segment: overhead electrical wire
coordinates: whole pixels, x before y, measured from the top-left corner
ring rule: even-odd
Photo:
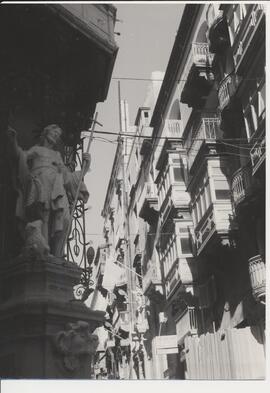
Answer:
[[[240,153],[230,152],[225,151],[223,152],[222,152],[216,154],[223,155],[228,155],[240,157],[245,158],[250,158],[250,156],[249,155],[245,155]],[[188,150],[192,150],[198,152],[199,152],[199,149],[196,149],[192,147]],[[98,140],[96,141],[106,143],[104,140]],[[134,146],[134,144],[129,144],[131,145],[127,145],[130,147]],[[206,156],[207,156],[207,154],[203,155]],[[139,144],[136,146],[140,146]],[[162,147],[161,145],[158,147]],[[177,151],[176,152],[177,154]]]
[[[148,82],[146,81],[157,82],[162,82],[164,81],[164,77],[163,79],[142,78],[138,77],[113,77],[110,79],[118,81],[118,80],[137,81],[143,81]],[[264,76],[260,77],[252,78],[244,78],[246,77],[241,78],[241,81],[247,81],[258,80],[260,81],[264,79]],[[187,80],[189,79],[178,79],[177,78],[176,83],[189,81]],[[222,80],[220,81],[217,79],[211,79],[211,81],[222,82]]]
[[[110,131],[94,130],[94,134],[98,134],[115,135],[119,137],[123,137],[140,138],[149,138],[153,139],[151,136],[147,137],[147,136],[140,135],[132,133],[123,133]],[[222,140],[229,141],[247,141],[247,138],[222,138]],[[170,140],[181,139],[183,138],[160,136],[158,136],[154,138],[155,139],[168,139]],[[191,138],[191,141],[196,140],[205,140],[205,138]],[[251,139],[256,140],[260,139],[259,137],[257,138],[253,138]]]
[[[247,150],[251,150],[253,148],[251,147],[246,147],[237,145],[229,144],[226,143],[221,140],[214,140],[217,142],[221,144],[228,145],[235,148],[239,149],[242,148]],[[237,156],[245,158],[250,158],[250,156],[242,154],[243,153],[229,152],[225,151],[218,154]],[[111,140],[107,140],[104,138],[100,139],[94,137],[94,140],[101,142],[115,144],[119,143],[118,142],[117,140],[113,141]],[[128,142],[126,145],[129,147],[137,146],[135,147],[141,147],[141,143],[137,141],[133,141],[135,142]],[[191,150],[195,152],[199,152],[200,148],[196,148],[193,146],[190,147],[185,149]],[[152,145],[151,146],[156,148],[158,147],[162,148],[165,144],[157,144],[153,145],[150,141],[148,142]],[[205,139],[197,139],[195,140],[201,141],[205,141]]]

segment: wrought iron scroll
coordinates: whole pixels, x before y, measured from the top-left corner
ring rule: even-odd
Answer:
[[[80,282],[76,289],[76,294],[81,300],[85,300],[93,290],[91,287],[95,284],[91,278],[92,274],[92,267],[90,266],[90,262],[87,257],[87,251],[86,249],[89,244],[86,240],[85,229],[85,212],[88,210],[83,201],[78,200],[73,217],[72,225],[66,247],[66,257],[68,261],[75,263],[82,268],[82,272]],[[80,143],[75,146],[65,146],[65,154],[64,158],[65,164],[71,171],[82,169],[82,162],[83,144],[84,138],[81,138]],[[70,207],[72,204],[71,198],[70,200]]]

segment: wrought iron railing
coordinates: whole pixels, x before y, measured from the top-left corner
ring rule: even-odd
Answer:
[[[211,65],[213,60],[213,54],[209,52],[209,47],[208,43],[203,43],[193,42],[192,45],[192,49],[193,63],[196,65]]]
[[[234,174],[232,178],[232,187],[231,185],[234,207],[238,207],[239,203],[243,201],[249,193],[251,185],[251,172],[250,167],[245,166],[238,169]]]
[[[86,266],[87,262],[86,252],[86,248],[89,243],[86,242],[85,231],[85,213],[87,209],[82,200],[78,200],[74,213],[72,225],[70,233],[68,239],[66,249],[66,256],[67,260],[75,263],[79,266],[82,267]],[[83,150],[83,137],[80,142],[81,143],[74,147],[66,147],[64,160],[65,164],[71,171],[78,170],[82,169],[82,160],[81,158]],[[70,205],[72,202],[70,200]]]
[[[255,173],[265,159],[266,153],[266,144],[265,133],[265,129],[264,129],[257,141],[254,144],[250,151],[251,163],[252,161],[253,174]]]
[[[260,300],[261,298],[265,297],[266,285],[266,271],[265,264],[260,254],[255,256],[249,259],[249,271],[252,289],[253,295],[254,296],[256,300]]]
[[[165,128],[164,126],[165,132],[165,136],[169,138],[181,138],[183,129],[182,126],[182,122],[181,120],[167,119],[165,121]]]
[[[229,104],[236,91],[237,82],[237,78],[235,74],[229,74],[222,80],[219,86],[218,91],[219,106],[221,111]]]
[[[86,239],[85,213],[87,209],[83,201],[82,200],[78,200],[74,211],[72,223],[65,250],[65,256],[68,262],[76,263],[82,270],[81,278],[76,288],[76,296],[82,301],[86,300],[89,295],[93,290],[91,287],[95,284],[92,278],[92,269],[91,265],[94,255],[92,255],[94,250],[91,246],[87,251],[87,246],[89,244]],[[71,147],[65,147],[64,160],[65,165],[72,171],[77,170],[81,170],[82,165],[83,141],[82,137],[78,145]],[[70,200],[70,206],[72,206],[72,201]]]

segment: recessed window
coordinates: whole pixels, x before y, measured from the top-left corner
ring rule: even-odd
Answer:
[[[180,168],[174,167],[173,169],[174,179],[177,183],[178,182],[184,181],[183,170],[184,169]]]
[[[226,199],[230,199],[230,191],[228,190],[217,190],[215,191],[216,197],[216,199],[220,199],[218,200],[224,199],[222,200]]]
[[[181,237],[180,241],[181,245],[182,254],[191,254],[192,252],[192,246],[191,241],[189,237]]]

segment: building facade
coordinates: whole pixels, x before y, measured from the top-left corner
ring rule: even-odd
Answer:
[[[35,170],[35,175],[27,177],[32,186],[32,202],[38,194],[40,205],[52,213],[47,222],[52,221],[53,207],[43,201],[54,201],[58,207],[58,219],[64,210],[64,205],[55,201],[66,199],[67,212],[71,203],[66,192],[67,180],[63,181],[65,173],[75,178],[75,169],[80,171],[83,145],[82,131],[90,128],[97,103],[106,99],[114,63],[118,48],[115,41],[114,28],[116,17],[116,8],[110,5],[61,4],[25,4],[1,5],[0,20],[0,52],[1,56],[0,105],[0,278],[0,307],[1,313],[0,344],[0,377],[7,378],[91,378],[90,361],[97,343],[91,332],[104,321],[104,312],[98,311],[93,312],[82,303],[74,300],[73,287],[80,284],[85,297],[90,290],[91,279],[91,269],[87,264],[84,218],[85,205],[81,196],[76,205],[73,223],[64,256],[57,257],[46,243],[46,239],[41,232],[41,227],[44,223],[42,215],[33,210],[25,215],[18,215],[19,200],[21,211],[26,211],[28,194],[22,174]],[[28,160],[18,160],[11,150],[9,130],[15,136],[24,158],[33,146],[40,151],[39,165],[33,166],[34,156],[28,156]],[[53,148],[47,148],[40,142],[47,137],[43,128],[51,124],[58,124],[56,134],[50,135]],[[63,138],[61,146],[56,146],[56,136],[60,143],[60,133]],[[56,232],[64,233],[64,227],[55,228]]]
[[[131,323],[129,336],[131,352],[135,355],[137,346],[142,350],[136,361],[136,378],[163,379],[251,379],[264,378],[265,372],[265,10],[262,4],[189,4],[185,6],[163,81],[154,106],[144,105],[138,110],[136,122],[137,131],[127,158],[124,175],[126,202],[124,210],[125,224],[123,235],[126,242],[125,254],[129,277],[127,284],[128,301],[136,306],[128,308]],[[140,310],[135,296],[140,289],[143,295]]]

